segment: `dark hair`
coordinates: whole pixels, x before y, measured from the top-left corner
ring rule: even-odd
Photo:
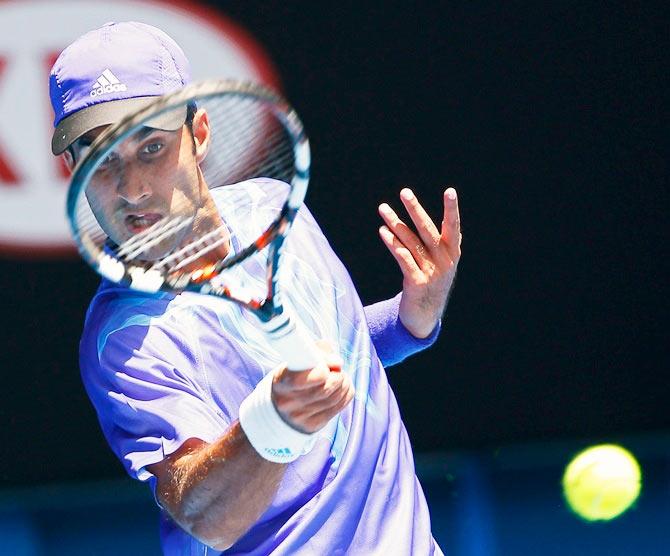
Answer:
[[[197,111],[197,105],[195,101],[190,101],[187,105],[187,111],[185,123],[193,135],[193,122],[195,114]]]

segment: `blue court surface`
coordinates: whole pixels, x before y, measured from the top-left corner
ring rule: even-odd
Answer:
[[[434,535],[448,556],[661,556],[670,552],[670,438],[662,435],[614,439],[626,447],[639,459],[643,475],[642,493],[634,506],[620,517],[608,522],[588,523],[578,518],[567,509],[561,490],[561,479],[564,467],[575,454],[591,443],[583,441],[512,446],[469,453],[417,454],[417,469],[431,508]],[[148,488],[129,479],[121,478],[98,482],[46,485],[0,491],[0,554],[18,556],[60,555],[75,556],[159,555],[158,534],[158,513]]]

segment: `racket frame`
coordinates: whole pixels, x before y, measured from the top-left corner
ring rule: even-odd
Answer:
[[[175,293],[186,291],[218,296],[240,304],[255,314],[266,326],[269,334],[291,334],[293,329],[277,290],[277,271],[285,238],[305,197],[309,180],[310,161],[311,157],[309,143],[302,124],[296,113],[279,94],[261,85],[231,80],[211,80],[191,84],[173,93],[159,97],[151,104],[125,117],[105,130],[95,139],[86,155],[75,167],[67,196],[66,209],[71,232],[80,252],[88,264],[104,277],[116,283],[138,290],[153,293],[160,291]],[[174,279],[164,272],[132,264],[126,265],[105,252],[81,234],[75,223],[77,203],[101,161],[122,142],[132,135],[144,124],[158,115],[185,105],[195,99],[205,100],[225,93],[242,97],[259,99],[270,107],[287,132],[293,144],[295,171],[291,181],[289,194],[279,215],[255,242],[230,257]],[[213,285],[211,280],[226,269],[241,262],[264,248],[268,248],[267,295],[263,300],[240,298],[227,288]]]

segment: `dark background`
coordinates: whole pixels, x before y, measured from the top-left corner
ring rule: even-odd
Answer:
[[[615,440],[623,435],[668,430],[670,391],[667,379],[666,209],[667,112],[663,79],[667,74],[667,13],[646,3],[562,3],[554,7],[509,2],[461,8],[446,2],[257,2],[221,1],[223,12],[252,32],[274,59],[286,94],[306,123],[313,147],[313,178],[308,202],[367,302],[391,296],[400,289],[400,273],[377,236],[376,206],[384,200],[399,208],[398,191],[409,184],[439,222],[443,187],[453,184],[459,192],[464,241],[458,278],[436,347],[388,371],[417,452],[490,448],[517,442],[565,439]],[[39,262],[0,259],[2,297],[0,366],[3,378],[0,394],[0,481],[7,485],[118,476],[123,471],[106,446],[78,377],[77,346],[86,306],[99,280],[79,261]]]

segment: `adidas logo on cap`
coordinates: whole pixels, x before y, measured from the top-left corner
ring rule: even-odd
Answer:
[[[127,90],[126,85],[120,82],[110,69],[105,69],[97,79],[93,89],[91,90],[90,95],[92,97],[100,96],[100,95]]]

